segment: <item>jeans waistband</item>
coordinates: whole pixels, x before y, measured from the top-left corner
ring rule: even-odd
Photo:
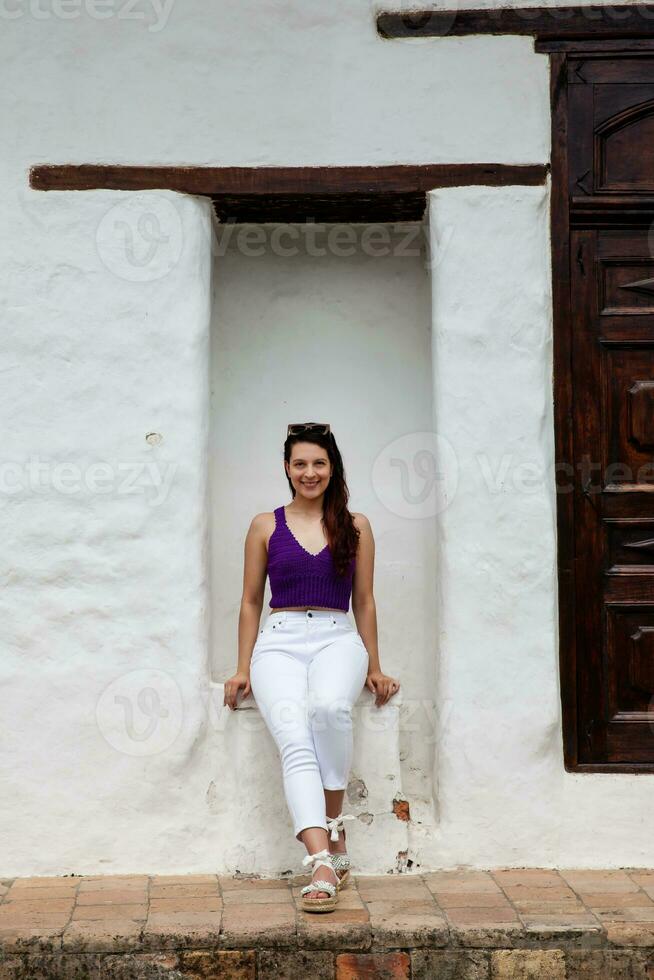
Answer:
[[[348,614],[342,610],[335,611],[322,609],[316,609],[312,608],[307,610],[284,610],[277,612],[269,612],[267,621],[295,623],[318,621],[324,620],[344,623],[349,622]]]

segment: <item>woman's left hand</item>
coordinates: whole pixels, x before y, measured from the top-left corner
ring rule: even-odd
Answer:
[[[396,693],[400,686],[399,682],[393,678],[385,674],[380,670],[369,672],[366,679],[365,686],[376,695],[375,703],[378,707],[386,703],[392,695]]]

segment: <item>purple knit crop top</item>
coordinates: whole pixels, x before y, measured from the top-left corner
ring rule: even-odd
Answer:
[[[356,558],[352,559],[348,573],[341,578],[336,574],[331,551],[327,544],[320,553],[314,555],[302,547],[291,532],[286,521],[284,505],[274,509],[275,528],[268,542],[268,559],[267,568],[272,594],[269,606],[273,608],[300,606],[334,608],[348,612]]]

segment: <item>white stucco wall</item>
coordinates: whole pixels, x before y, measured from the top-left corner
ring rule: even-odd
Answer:
[[[373,6],[366,2],[204,3],[194,0],[130,9],[118,1],[99,20],[91,6],[16,3],[0,10],[1,123],[0,359],[5,478],[26,481],[18,495],[5,485],[0,501],[3,591],[0,595],[0,713],[2,720],[0,830],[3,874],[284,870],[302,850],[278,835],[279,866],[263,862],[269,838],[237,845],[243,805],[225,762],[235,750],[259,766],[250,735],[233,745],[236,726],[221,727],[209,704],[211,667],[224,671],[228,650],[208,644],[209,608],[234,616],[235,586],[225,598],[209,592],[209,388],[211,269],[208,202],[169,194],[152,194],[143,209],[162,223],[138,225],[139,208],[126,193],[43,194],[27,188],[27,168],[36,163],[296,165],[468,162],[545,163],[549,156],[548,62],[526,37],[477,37],[386,42],[375,34]],[[556,639],[554,481],[541,483],[533,494],[515,491],[511,475],[524,458],[546,467],[552,456],[551,347],[546,189],[471,187],[432,193],[431,232],[446,244],[433,271],[433,388],[437,459],[458,470],[457,492],[437,517],[436,589],[433,688],[440,717],[433,749],[407,744],[409,732],[384,735],[387,753],[398,753],[390,774],[408,797],[413,820],[399,830],[397,820],[376,838],[359,835],[361,870],[374,870],[378,842],[392,855],[404,846],[414,869],[465,864],[651,864],[654,856],[644,828],[653,781],[643,776],[565,774],[562,761]],[[384,575],[377,579],[386,642],[398,636],[387,607],[402,546],[379,509]],[[110,461],[109,492],[61,489],[98,459]],[[513,454],[500,494],[488,493],[476,457],[481,450],[494,462],[506,451]],[[44,457],[58,486],[39,493],[26,466],[32,456]],[[141,468],[142,493],[122,492],[120,463]],[[247,510],[265,509],[284,484],[274,475]],[[352,480],[359,510],[374,503],[364,478]],[[407,760],[434,752],[434,772],[412,772]],[[364,735],[357,743],[357,765],[373,741]]]
[[[564,771],[557,634],[556,543],[552,384],[552,349],[548,187],[466,187],[432,191],[429,196],[433,249],[434,386],[436,429],[457,461],[457,490],[440,513],[438,539],[440,646],[437,698],[440,719],[436,768],[440,825],[438,839],[424,845],[430,863],[452,862],[472,865],[649,866],[654,858],[647,816],[654,802],[654,780],[641,775],[571,773]]]
[[[206,723],[207,651],[207,593],[203,546],[206,539],[208,358],[211,265],[209,250],[210,206],[205,200],[158,192],[139,195],[95,191],[89,194],[60,194],[44,200],[47,212],[29,224],[35,232],[31,257],[24,242],[10,263],[11,278],[4,290],[1,408],[3,421],[0,712],[2,723],[0,822],[3,873],[10,875],[98,872],[179,865],[178,847],[188,836],[189,814],[197,810],[192,764],[198,733]],[[149,215],[168,236],[146,264],[131,263],[122,233],[137,215]]]
[[[310,419],[330,421],[343,457],[352,510],[365,513],[372,525],[376,543],[375,596],[378,608],[379,651],[382,669],[401,680],[403,703],[401,733],[389,758],[380,743],[378,765],[401,768],[403,793],[412,803],[412,820],[434,833],[432,776],[434,751],[432,699],[437,651],[435,521],[423,505],[410,504],[411,494],[420,499],[426,481],[415,468],[415,454],[424,445],[417,434],[432,429],[431,308],[427,223],[411,222],[401,226],[317,224],[308,236],[302,226],[236,225],[216,228],[212,330],[211,476],[212,572],[212,657],[216,679],[226,679],[235,670],[237,626],[243,575],[243,542],[252,516],[291,501],[282,461],[287,422]],[[375,770],[368,753],[353,769],[345,806],[371,822],[365,838],[372,861],[379,824],[390,812],[398,789],[395,780],[373,784]],[[394,867],[399,849],[384,843],[382,868]],[[277,793],[263,804],[264,821],[279,814]],[[270,589],[267,583],[262,616],[269,611]],[[373,810],[367,792],[381,800]]]

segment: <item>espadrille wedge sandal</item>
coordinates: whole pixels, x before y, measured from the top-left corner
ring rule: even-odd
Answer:
[[[334,910],[338,901],[337,890],[337,885],[330,881],[322,879],[315,879],[309,884],[303,887],[300,892],[302,900],[302,910],[310,912],[325,912]],[[330,853],[326,848],[314,854],[307,854],[302,861],[302,865],[312,864],[312,872],[321,865],[334,871]],[[311,892],[327,892],[329,897],[311,899],[304,897]]]
[[[350,869],[351,865],[349,857],[346,853],[331,853],[332,864],[338,878],[337,891],[345,887],[350,878]],[[342,829],[345,840],[345,829],[343,825],[344,821],[357,819],[353,814],[340,814],[336,818],[327,818],[327,826],[330,833],[330,839],[333,841],[338,841],[339,833],[339,824]]]

